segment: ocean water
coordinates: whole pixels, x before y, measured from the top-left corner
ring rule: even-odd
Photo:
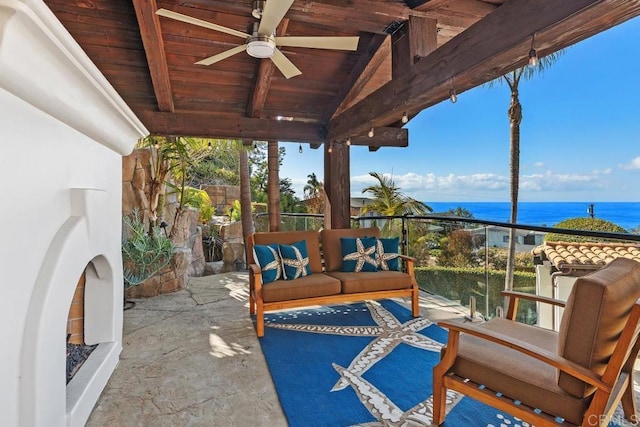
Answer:
[[[547,226],[551,227],[566,219],[580,217],[589,217],[588,209],[591,202],[520,202],[518,206],[518,223],[528,225]],[[509,222],[510,208],[510,202],[424,202],[438,213],[461,207],[470,211],[476,219],[504,222]],[[611,222],[620,226],[629,231],[640,226],[640,202],[594,202],[594,216]]]

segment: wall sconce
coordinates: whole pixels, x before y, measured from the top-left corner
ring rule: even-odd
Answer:
[[[408,116],[406,112],[404,112],[402,118],[401,117],[401,122],[404,124],[406,124],[409,120]]]
[[[374,129],[375,128],[371,127],[368,133],[368,137],[370,138],[374,137]]]
[[[346,141],[346,145],[349,146],[351,146],[351,139],[349,136]]]
[[[330,142],[326,143],[328,144],[328,153],[332,153],[332,143]]]
[[[299,147],[298,151],[301,155],[303,152],[303,148],[301,144],[302,143],[299,143]]]
[[[160,145],[158,140],[157,139],[154,143],[154,147],[157,151],[160,147]]]
[[[208,142],[208,147],[207,147],[210,152],[213,148],[212,145],[212,143],[210,142]]]
[[[535,47],[535,32],[532,36],[531,48],[528,55],[529,57],[528,64],[533,67],[537,66],[539,62],[539,60]]]

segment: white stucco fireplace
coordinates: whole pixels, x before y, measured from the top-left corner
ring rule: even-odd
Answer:
[[[137,139],[149,133],[41,0],[0,0],[0,201],[0,328],[3,348],[0,354],[0,423],[4,426],[48,426],[83,425],[116,365],[122,348],[123,279],[120,244],[121,228],[121,157],[130,153]],[[66,330],[68,313],[78,279],[86,271],[84,336],[86,344],[99,344],[67,386],[66,381]]]

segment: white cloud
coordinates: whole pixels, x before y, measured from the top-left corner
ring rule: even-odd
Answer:
[[[542,162],[536,162],[532,165],[537,168],[541,168],[545,167],[545,164]]]
[[[621,164],[620,163],[619,168],[626,170],[631,170],[640,169],[640,156],[633,159],[632,159],[630,163],[625,164]]]
[[[509,198],[510,177],[489,173],[479,173],[467,175],[459,175],[451,174],[443,176],[437,176],[432,173],[422,175],[411,172],[406,174],[393,176],[393,180],[402,193],[419,200],[438,200],[442,199],[461,200],[466,198],[477,199],[495,199],[505,200]],[[607,187],[602,176],[610,173],[610,169],[602,171],[595,171],[589,174],[561,174],[550,171],[520,176],[520,190],[521,195],[525,193],[575,192],[600,190]],[[351,194],[359,197],[363,188],[377,182],[369,174],[351,177]]]

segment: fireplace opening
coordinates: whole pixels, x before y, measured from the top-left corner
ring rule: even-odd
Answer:
[[[84,363],[97,345],[86,345],[84,337],[85,299],[86,268],[79,278],[69,310],[67,321],[66,365],[66,383],[68,384]]]

